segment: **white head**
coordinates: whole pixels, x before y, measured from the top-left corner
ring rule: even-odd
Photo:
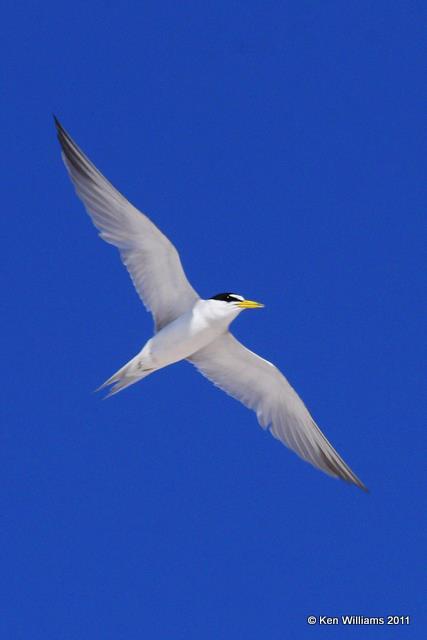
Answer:
[[[250,300],[246,300],[242,295],[234,293],[228,292],[217,294],[206,301],[209,305],[212,315],[223,318],[230,322],[242,311],[246,309],[255,309],[265,307],[261,303]]]

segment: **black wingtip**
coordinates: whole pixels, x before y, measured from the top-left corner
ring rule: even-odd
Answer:
[[[63,140],[65,136],[65,131],[59,120],[56,115],[53,112],[52,115],[54,122],[59,142],[60,142],[62,147],[64,146],[63,144]]]
[[[364,484],[357,476],[354,476],[354,478],[348,479],[346,479],[347,481],[355,485],[368,495],[370,493],[370,491]]]
[[[369,495],[370,491],[364,484],[357,476],[354,476],[354,478],[346,480],[351,483],[352,483],[362,490],[364,492]]]
[[[69,147],[68,136],[55,114],[52,114],[53,116],[58,141],[63,152],[67,158],[69,162],[73,163],[73,158],[70,153]]]
[[[354,484],[367,494],[371,492],[370,491],[366,485],[353,473],[353,477],[351,480]]]
[[[60,143],[64,150],[65,152],[64,145],[64,141],[66,141],[69,137],[69,136],[59,120],[55,114],[52,114],[54,121],[58,138]]]

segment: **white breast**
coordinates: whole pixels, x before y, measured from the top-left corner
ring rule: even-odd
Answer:
[[[226,331],[232,319],[238,315],[239,311],[233,311],[230,307],[226,313],[210,300],[198,300],[192,309],[162,329],[151,339],[147,342],[142,354],[156,369],[186,358],[209,344],[220,335]]]

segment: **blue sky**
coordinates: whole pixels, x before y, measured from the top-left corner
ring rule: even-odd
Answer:
[[[4,309],[0,486],[1,515],[1,638],[59,640],[167,638],[360,638],[421,637],[425,599],[425,405],[423,401],[423,219],[425,214],[422,65],[423,2],[389,2],[79,2],[7,3],[3,12],[2,85]],[[101,242],[73,192],[60,159],[51,116],[53,112],[111,181],[167,233],[180,251],[187,274],[202,297],[230,289],[266,303],[266,310],[241,315],[233,332],[251,348],[275,362],[290,379],[329,438],[371,491],[368,496],[311,468],[259,428],[254,415],[207,383],[188,363],[176,364],[104,403],[91,391],[140,349],[152,330],[152,318],[145,312],[114,249]],[[309,627],[305,619],[310,615],[412,615],[410,628]]]

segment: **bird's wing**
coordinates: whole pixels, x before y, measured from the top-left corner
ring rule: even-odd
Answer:
[[[158,330],[191,308],[199,297],[186,278],[177,250],[164,234],[143,214],[131,204],[111,185],[79,148],[55,117],[55,122],[65,164],[78,195],[83,202],[94,224],[105,241],[118,247],[123,261],[127,268],[137,291],[146,306],[152,313]]]
[[[367,489],[341,458],[317,426],[302,401],[283,375],[274,365],[244,347],[231,333],[227,332],[189,358],[199,371],[221,389],[256,412],[260,425],[265,428],[269,427],[273,435],[299,455],[303,459],[332,476],[351,482],[365,490]]]

